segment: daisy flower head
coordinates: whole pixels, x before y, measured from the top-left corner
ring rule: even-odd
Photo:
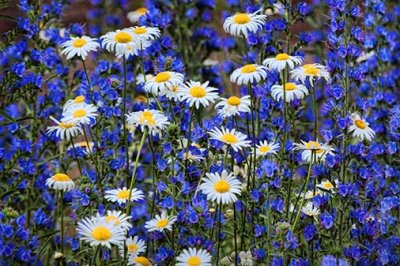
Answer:
[[[132,203],[133,202],[138,201],[144,198],[144,196],[143,192],[135,188],[133,188],[131,192],[131,196],[129,197],[130,191],[125,187],[123,188],[113,189],[105,191],[105,199],[106,199],[111,202],[118,202],[119,204],[126,203],[129,198]]]
[[[178,93],[179,87],[179,85],[173,85],[172,87],[168,87],[164,90],[159,93],[160,96],[165,96],[167,99],[177,101],[181,98],[180,97]]]
[[[371,141],[375,136],[375,131],[371,128],[369,127],[369,123],[364,120],[366,119],[362,119],[359,114],[355,113],[351,114],[352,123],[349,127],[349,132],[352,132],[353,137],[360,139],[361,141],[365,139],[369,141]]]
[[[146,15],[148,13],[148,9],[145,7],[141,7],[133,11],[129,12],[128,12],[127,16],[128,20],[132,23],[134,23],[138,22],[141,17]]]
[[[133,236],[135,237],[130,237],[125,240],[125,247],[123,243],[119,246],[119,250],[122,257],[124,256],[125,248],[126,247],[128,256],[136,256],[142,252],[143,252],[146,250],[146,246],[145,241],[138,238],[138,236]]]
[[[67,191],[72,190],[75,186],[74,182],[73,182],[69,176],[63,173],[58,173],[54,175],[46,180],[46,185],[50,188],[57,190]]]
[[[142,256],[129,256],[127,265],[142,266],[150,266],[152,265],[150,261],[146,257]]]
[[[291,56],[285,53],[282,53],[278,54],[274,57],[265,59],[263,62],[263,66],[264,65],[269,68],[269,69],[274,70],[279,72],[283,70],[287,67],[290,69],[292,69],[296,66],[300,65],[303,61],[303,58],[299,56]]]
[[[116,53],[117,57],[119,58],[123,56],[126,58],[133,55],[139,55],[139,52],[144,50],[151,46],[151,42],[148,40],[142,39],[138,39],[138,40],[128,43],[125,50],[118,53]]]
[[[328,154],[333,155],[333,148],[326,144],[322,144],[317,141],[319,140],[315,141],[310,141],[306,142],[304,141],[303,140],[301,144],[296,143],[293,145],[295,145],[294,149],[297,150],[303,150],[302,155],[302,160],[308,162],[310,162],[311,159],[313,163],[315,163],[314,158],[315,155],[317,161],[321,160],[320,161],[324,162],[326,157]]]
[[[221,174],[217,173],[206,173],[206,178],[202,178],[203,182],[200,186],[200,190],[207,195],[207,199],[215,202],[218,204],[228,204],[233,203],[237,201],[237,196],[241,194],[242,187],[242,183],[235,177],[233,173],[228,174],[228,173],[225,169]]]
[[[188,249],[183,250],[177,258],[177,262],[176,266],[212,266],[211,261],[212,257],[208,251],[203,249],[190,248]]]
[[[127,124],[135,128],[139,127],[142,133],[147,126],[150,133],[154,135],[159,134],[169,123],[168,119],[161,111],[157,110],[152,110],[146,109],[142,111],[132,112],[126,115]]]
[[[198,82],[191,80],[179,87],[178,91],[178,95],[182,101],[184,101],[188,103],[190,107],[195,106],[199,110],[200,106],[207,107],[210,103],[214,103],[218,98],[218,89],[207,85],[210,83],[208,81],[202,84]]]
[[[246,85],[250,83],[259,82],[266,79],[268,69],[264,66],[259,65],[255,64],[248,64],[241,67],[239,68],[234,70],[230,77],[231,82],[235,82],[239,85]]]
[[[136,84],[139,85],[143,85],[147,82],[146,81],[151,79],[154,78],[154,75],[150,74],[142,75],[144,74],[138,74],[136,78]]]
[[[85,125],[86,124],[90,124],[92,120],[95,120],[98,115],[97,111],[97,107],[91,104],[84,104],[80,105],[73,105],[71,106],[63,112],[63,117],[61,120],[62,122],[69,123],[81,124]]]
[[[73,123],[63,122],[59,121],[51,116],[50,117],[50,118],[54,123],[58,124],[54,126],[49,126],[47,129],[47,134],[53,134],[54,131],[57,137],[58,137],[62,140],[67,139],[65,140],[69,140],[74,137],[80,134],[83,134],[82,128],[79,124]]]
[[[137,26],[129,28],[132,30],[133,34],[145,40],[154,40],[160,37],[160,30],[156,27]]]
[[[77,150],[78,148],[82,149],[82,150],[84,154],[93,153],[94,151],[94,142],[88,141],[90,142],[83,141],[79,141],[81,142],[75,142],[72,147],[72,145],[68,146],[68,150],[74,149],[74,146]]]
[[[323,191],[330,191],[334,190],[335,187],[334,186],[329,180],[325,180],[323,181],[319,184],[318,184],[315,186]]]
[[[116,245],[120,245],[124,241],[125,237],[124,238],[125,231],[121,227],[115,226],[113,221],[106,222],[108,221],[103,218],[94,217],[90,217],[78,222],[77,232],[82,236],[81,239],[86,242],[87,242],[92,246],[99,246],[97,245],[105,246],[110,249],[112,244]]]
[[[153,219],[146,222],[145,227],[148,231],[148,232],[159,231],[157,232],[162,232],[165,230],[171,231],[172,230],[172,226],[176,221],[176,216],[168,216],[166,212],[167,211],[162,211],[161,215],[155,215],[157,216]]]
[[[232,147],[235,152],[241,150],[245,147],[249,147],[251,142],[251,141],[247,140],[247,136],[244,134],[233,129],[221,128],[222,129],[216,128],[209,132],[211,139],[214,139],[224,143],[227,145]]]
[[[118,30],[109,32],[102,36],[101,35],[102,42],[102,46],[108,51],[116,54],[117,55],[124,55],[127,51],[137,52],[139,48],[140,42],[137,36],[136,37],[128,27],[127,29]]]
[[[65,103],[63,107],[63,111],[65,111],[71,107],[72,106],[78,106],[87,104],[85,100],[86,100],[86,97],[83,95],[81,95],[74,98],[75,99],[70,99]]]
[[[165,72],[160,72],[157,74],[152,78],[146,81],[144,88],[146,92],[156,94],[163,91],[167,89],[172,89],[174,85],[179,85],[183,83],[184,77],[184,75],[180,73],[168,71],[163,71]]]
[[[266,15],[262,15],[260,10],[253,13],[237,13],[234,15],[227,18],[224,22],[223,27],[226,32],[234,36],[243,36],[246,38],[248,37],[248,33],[251,32],[255,33],[256,32],[263,27],[266,19]]]
[[[104,216],[99,215],[101,214],[97,214],[97,218],[103,218],[108,222],[113,222],[114,226],[119,227],[126,232],[127,231],[132,227],[131,223],[129,221],[130,217],[128,216],[124,213],[120,211],[113,210],[113,211],[108,210],[106,215]]]
[[[256,154],[259,158],[260,157],[270,154],[276,154],[280,147],[279,143],[273,142],[264,141],[260,141],[260,142],[256,147]]]
[[[283,100],[284,98],[284,94],[282,93],[285,93],[286,102],[290,102],[297,99],[302,99],[307,95],[309,94],[308,90],[305,85],[292,83],[288,82],[290,83],[286,83],[283,85],[273,85],[271,88],[271,94],[273,98],[277,101]]]
[[[304,199],[312,199],[316,196],[318,195],[322,195],[323,193],[318,190],[315,190],[315,192],[312,190],[310,190],[306,192],[301,194],[302,197],[304,197]]]
[[[309,202],[306,204],[307,205],[302,207],[301,212],[302,212],[308,216],[318,216],[320,213],[320,211],[318,207],[314,206],[315,205],[311,202]]]
[[[216,104],[215,108],[220,116],[224,118],[238,115],[241,113],[247,113],[251,111],[250,108],[251,102],[250,97],[251,96],[247,95],[240,98],[236,96],[232,96],[226,99],[227,98],[220,98],[220,102]]]
[[[72,37],[67,41],[61,44],[62,50],[61,54],[66,55],[68,60],[74,57],[74,56],[78,56],[85,60],[89,52],[94,51],[95,51],[99,48],[100,44],[98,43],[96,38],[91,38],[87,36],[83,36],[81,37]]]
[[[300,81],[304,84],[306,80],[309,80],[310,84],[313,85],[314,80],[317,80],[321,78],[325,79],[325,81],[329,83],[331,79],[330,75],[325,66],[322,65],[317,63],[313,63],[315,64],[306,64],[302,66],[292,70],[290,73],[290,77],[296,81]]]

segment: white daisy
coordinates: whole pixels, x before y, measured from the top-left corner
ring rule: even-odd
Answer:
[[[235,82],[239,85],[246,85],[250,83],[259,82],[266,79],[268,69],[264,66],[259,65],[255,64],[248,64],[244,66],[234,70],[230,77],[231,82]]]
[[[134,34],[146,40],[154,40],[160,37],[160,30],[156,27],[137,26],[136,27],[132,27],[130,28]]]
[[[266,19],[266,15],[258,14],[262,11],[260,10],[253,13],[237,13],[234,15],[227,18],[226,19],[223,25],[224,30],[228,33],[235,36],[243,36],[247,38],[249,31],[254,33],[261,29]]]
[[[91,217],[81,220],[83,221],[78,222],[77,232],[82,235],[81,239],[87,242],[92,246],[96,246],[100,245],[105,246],[111,249],[111,244],[120,245],[124,240],[124,236],[125,232],[119,227],[115,226],[113,221],[108,222],[103,218],[95,218]]]
[[[126,120],[128,124],[134,128],[139,127],[142,132],[144,131],[145,127],[147,127],[150,133],[154,135],[158,134],[169,124],[168,119],[161,111],[157,110],[152,110],[146,109],[142,111],[132,112],[126,115]]]
[[[128,20],[132,23],[135,23],[139,21],[140,17],[144,16],[148,13],[148,9],[144,7],[142,7],[130,12],[128,12],[127,16]]]
[[[131,196],[129,197],[130,192],[125,186],[123,189],[117,188],[119,189],[113,189],[105,191],[105,199],[112,202],[117,202],[121,204],[126,203],[129,198],[130,198],[131,202],[139,201],[140,200],[144,198],[144,196],[143,192],[135,188],[133,188],[131,192]]]
[[[60,138],[62,140],[67,139],[65,140],[69,140],[74,137],[78,135],[83,133],[82,129],[80,125],[75,123],[62,122],[57,120],[51,116],[50,115],[50,119],[58,125],[54,126],[51,126],[47,128],[47,134],[51,134],[55,132],[56,136]]]
[[[50,188],[57,190],[61,190],[66,191],[72,190],[75,186],[74,182],[73,182],[69,176],[63,173],[58,173],[54,175],[46,180],[46,185]]]
[[[125,252],[125,248],[126,246],[128,256],[136,256],[142,252],[143,252],[146,250],[146,246],[145,241],[138,238],[138,236],[137,236],[132,237],[134,238],[130,237],[125,240],[125,245],[123,245],[123,244],[119,246],[119,250],[122,257],[123,257]]]
[[[121,29],[123,30],[118,30],[106,33],[105,35],[101,36],[102,41],[102,45],[105,49],[118,55],[123,55],[126,53],[136,53],[140,49],[140,45],[142,40],[137,36],[129,29]]]
[[[283,100],[284,97],[283,92],[285,92],[286,96],[286,102],[290,102],[296,99],[303,99],[309,93],[307,88],[303,85],[301,84],[289,83],[285,83],[285,87],[284,85],[275,85],[271,87],[271,94],[273,98],[277,101]]]
[[[308,162],[311,160],[315,163],[314,158],[311,158],[315,156],[316,156],[316,160],[324,162],[326,155],[330,154],[333,155],[333,148],[326,144],[321,144],[317,141],[307,141],[309,142],[302,141],[302,143],[301,144],[295,143],[294,145],[294,149],[297,150],[303,150],[302,155],[302,160]]]
[[[271,154],[276,154],[280,147],[279,143],[273,142],[268,143],[268,141],[260,141],[260,145],[259,143],[256,147],[256,155],[259,157],[266,156],[264,155]]]
[[[176,266],[212,266],[211,261],[212,257],[208,251],[203,249],[190,248],[182,251],[178,257],[176,259],[177,261]]]
[[[233,203],[237,201],[237,196],[241,194],[242,186],[241,182],[232,173],[228,174],[228,173],[225,169],[221,174],[217,173],[206,173],[206,178],[202,178],[203,182],[200,186],[200,190],[207,195],[207,199],[215,202],[218,204],[228,204]]]
[[[145,227],[149,232],[157,231],[162,232],[165,230],[169,230],[170,231],[172,230],[172,226],[175,222],[176,220],[176,216],[168,216],[166,212],[167,211],[162,211],[161,215],[156,215],[156,217],[155,218],[151,220],[146,222]]]
[[[303,84],[308,79],[311,85],[313,85],[314,80],[317,80],[321,78],[325,79],[329,84],[330,80],[331,80],[330,75],[325,66],[322,65],[317,63],[313,63],[315,64],[306,64],[291,71],[290,73],[291,73],[290,77],[295,80],[298,81],[300,80]]]
[[[251,142],[251,141],[247,140],[246,141],[247,137],[244,133],[238,132],[234,129],[230,130],[231,129],[222,128],[220,129],[216,128],[209,132],[211,139],[214,139],[222,142],[233,148],[236,152],[240,150],[245,147],[249,147]]]
[[[351,115],[352,123],[349,127],[349,132],[352,132],[353,137],[355,137],[361,140],[361,141],[365,139],[369,141],[371,141],[375,136],[375,131],[369,127],[369,123],[364,120],[366,119],[362,119],[356,112]]]
[[[299,56],[291,56],[285,53],[279,53],[281,54],[277,54],[274,58],[268,58],[263,61],[263,65],[267,67],[272,70],[279,71],[279,72],[283,70],[287,67],[290,69],[292,69],[296,66],[301,64],[303,62],[303,58]]]
[[[84,101],[86,100],[85,96],[81,95],[79,96],[78,96],[73,99],[68,100],[64,105],[63,107],[63,111],[67,110],[69,108],[72,106],[88,104]]]
[[[87,36],[84,36],[80,37],[71,37],[71,39],[60,45],[63,49],[61,53],[62,54],[66,55],[68,60],[72,58],[76,55],[80,57],[84,60],[85,60],[89,52],[94,51],[96,51],[100,45],[99,44],[96,38],[91,38]]]
[[[86,141],[83,141],[79,142],[75,142],[74,144],[75,148],[79,148],[77,147],[84,149],[84,153],[87,154],[89,152],[93,153],[94,151],[94,143],[90,141],[87,143]],[[71,144],[69,147],[68,145],[68,150],[73,149],[73,147]]]
[[[179,86],[180,85],[173,85],[172,87],[168,87],[164,90],[159,93],[160,96],[165,96],[167,99],[177,101],[180,99],[180,95],[178,94]]]
[[[120,58],[120,57],[125,56],[125,58],[128,58],[130,56],[134,55],[138,55],[140,50],[141,51],[144,50],[153,44],[148,40],[142,39],[141,39],[136,40],[136,41],[128,43],[125,50],[115,54]]]
[[[315,196],[323,194],[323,193],[318,190],[315,190],[315,194],[313,190],[310,190],[306,192],[301,194],[302,197],[304,197],[304,199],[313,199]]]
[[[220,116],[224,118],[238,115],[241,113],[246,113],[251,112],[250,106],[251,104],[250,96],[248,95],[247,95],[240,98],[235,96],[232,96],[227,99],[225,98],[220,98],[221,101],[215,105],[215,108]]]
[[[113,210],[113,211],[108,210],[106,215],[104,216],[99,215],[101,214],[97,214],[97,218],[103,218],[107,221],[105,222],[110,222],[110,221],[114,222],[114,226],[119,227],[124,230],[124,232],[128,231],[132,226],[129,220],[131,218],[124,213],[120,211]]]
[[[302,207],[301,211],[308,216],[318,216],[320,213],[319,207],[318,209],[312,202],[309,202],[305,205],[307,206]]]
[[[146,81],[151,79],[154,78],[154,75],[150,74],[142,75],[144,74],[138,74],[136,78],[136,84],[139,85],[143,85],[147,82]]]
[[[90,104],[83,104],[81,105],[73,105],[63,112],[63,116],[65,116],[60,120],[63,122],[81,124],[90,124],[91,120],[93,120],[98,116],[97,109],[94,105]]]
[[[183,154],[183,159],[185,160],[189,160],[191,162],[200,162],[201,160],[205,160],[205,157],[200,155],[193,154],[193,152],[192,151],[188,151],[188,156],[185,151]]]
[[[178,94],[181,98],[181,101],[184,101],[188,103],[190,107],[195,106],[198,110],[201,104],[203,107],[207,107],[211,103],[215,102],[216,99],[218,99],[218,89],[213,87],[208,86],[209,82],[208,81],[202,84],[191,80],[185,84],[181,85],[178,90]]]
[[[179,85],[183,82],[184,78],[183,74],[175,72],[168,71],[164,71],[159,73],[152,78],[147,80],[144,87],[145,91],[149,93],[157,94],[167,89],[172,89],[174,85]]]
[[[334,190],[334,186],[330,181],[326,180],[323,181],[319,184],[318,184],[315,186],[323,191],[330,191]]]
[[[146,257],[142,256],[129,256],[127,265],[142,266],[149,266],[153,265],[151,263]]]

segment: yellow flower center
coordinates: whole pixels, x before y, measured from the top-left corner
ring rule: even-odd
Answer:
[[[147,33],[147,31],[146,27],[137,27],[139,28],[135,28],[134,31],[135,34],[140,34],[138,35],[143,34]]]
[[[200,266],[202,261],[201,260],[198,256],[191,256],[187,261],[188,266]]]
[[[244,73],[252,73],[256,71],[257,69],[257,68],[255,64],[248,64],[246,65],[241,68],[241,72]]]
[[[199,98],[204,98],[202,97],[206,96],[206,91],[203,87],[199,86],[195,86],[190,88],[189,92],[192,97]]]
[[[326,189],[332,189],[333,187],[333,185],[329,182],[327,182],[323,184],[323,187]]]
[[[116,216],[112,215],[108,215],[106,218],[106,222],[108,222],[113,221],[114,223],[114,225],[119,225],[120,223],[120,222]]]
[[[71,180],[69,176],[65,174],[61,173],[58,173],[54,175],[53,174],[52,178],[54,181],[59,182],[67,182]]]
[[[179,88],[179,86],[175,85],[172,87],[172,90],[173,92],[177,92]]]
[[[156,227],[159,228],[165,228],[169,223],[170,222],[166,219],[162,219],[158,221],[157,220]]]
[[[285,87],[284,85],[285,89],[285,91],[291,91],[295,89],[296,87],[297,86],[293,83],[285,83]]]
[[[84,46],[87,42],[86,40],[81,38],[78,38],[74,40],[72,45],[76,48],[80,48]]]
[[[148,11],[148,9],[144,7],[140,7],[142,8],[138,8],[135,12],[137,12],[140,16],[141,14],[141,16],[146,14]]]
[[[104,241],[109,240],[112,236],[111,230],[104,226],[98,226],[93,230],[92,234],[93,238],[98,241]]]
[[[153,113],[149,111],[143,111],[141,117],[139,119],[139,123],[143,124],[146,123],[153,125],[157,124],[156,123],[156,121],[155,121]]]
[[[80,103],[84,102],[85,98],[85,96],[77,96],[74,100],[74,102],[78,104],[79,103]]]
[[[234,134],[230,133],[226,133],[221,137],[222,141],[223,141],[230,144],[234,144],[238,142],[236,141],[238,141],[236,136]]]
[[[59,124],[59,127],[63,129],[67,129],[71,128],[75,126],[76,125],[72,123],[68,123],[62,122]]]
[[[122,31],[118,32],[115,36],[115,40],[119,43],[127,43],[132,41],[132,38],[130,34],[126,32]]]
[[[120,199],[124,199],[125,200],[129,198],[129,191],[127,190],[122,190],[118,192],[116,196]]]
[[[230,190],[230,185],[226,180],[222,179],[220,180],[219,180],[214,184],[214,188],[217,192],[221,193],[225,193]]]
[[[141,256],[139,256],[135,258],[136,263],[138,263],[144,266],[148,266],[151,265],[149,260],[145,257]]]
[[[132,243],[127,245],[128,251],[130,253],[136,252],[139,248],[136,244]]]
[[[86,110],[82,109],[80,109],[76,110],[73,114],[73,117],[76,118],[80,118],[86,116],[87,113]]]
[[[259,149],[260,152],[265,153],[269,152],[271,148],[268,146],[261,146]]]
[[[240,98],[239,98],[235,96],[232,96],[228,98],[227,103],[230,105],[234,106],[238,106],[241,102]]]
[[[357,127],[361,129],[365,129],[366,128],[366,124],[363,120],[359,119],[357,120],[354,121],[354,122]]]
[[[319,73],[319,70],[315,67],[311,65],[307,65],[307,67],[305,66],[303,66],[304,70],[305,73],[311,75],[315,76],[316,75]]]
[[[168,72],[161,72],[157,74],[155,78],[155,81],[158,83],[164,82],[169,80],[171,78],[171,74]]]
[[[140,102],[147,102],[147,98],[145,96],[141,95],[140,95],[136,97],[136,100]]]
[[[319,148],[322,148],[320,144],[318,142],[314,141],[310,141],[305,145],[307,149],[312,150],[313,150],[318,154],[322,153],[323,151],[323,150]]]
[[[285,53],[279,53],[281,54],[277,54],[275,58],[275,59],[280,61],[287,60],[289,59],[289,55]]]
[[[246,24],[251,21],[251,19],[249,15],[245,13],[237,13],[234,17],[234,23],[239,24]]]

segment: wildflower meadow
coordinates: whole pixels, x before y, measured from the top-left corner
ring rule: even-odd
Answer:
[[[139,265],[172,265],[185,266],[236,265],[295,266],[400,265],[400,3],[394,0],[350,0],[266,1],[230,0],[158,0],[139,1],[117,0],[24,0],[16,1],[0,0],[1,43],[0,55],[0,265]]]

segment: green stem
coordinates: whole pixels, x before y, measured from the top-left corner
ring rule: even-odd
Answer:
[[[191,136],[192,122],[193,118],[194,108],[190,108],[190,113],[189,128],[188,133],[187,144],[185,154],[185,156],[189,157],[188,156],[189,149],[191,142]],[[185,163],[185,177],[188,177],[187,168],[189,159],[188,161],[186,158]]]
[[[64,211],[63,196],[63,192],[61,189],[59,194],[60,200],[60,210],[61,208],[60,215],[60,223],[61,241],[61,252],[63,255],[64,251]]]
[[[127,178],[129,178],[129,162],[128,143],[128,134],[126,124],[126,116],[125,118],[126,112],[126,108],[127,88],[127,75],[126,58],[127,57],[123,56],[123,67],[124,77],[123,96],[123,112],[122,116],[123,128],[123,135],[125,150],[126,167],[125,169]]]
[[[84,60],[81,58],[82,61],[85,74],[88,84],[90,91],[92,91],[92,87],[90,79],[88,73],[86,65]]]

